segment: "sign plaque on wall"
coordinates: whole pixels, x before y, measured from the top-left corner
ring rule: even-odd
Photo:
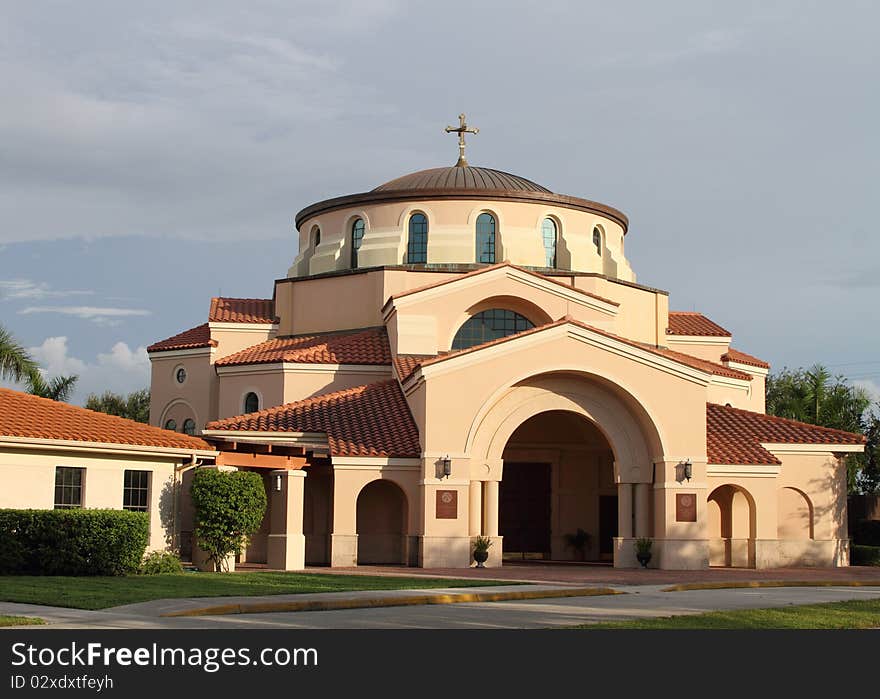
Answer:
[[[438,490],[436,493],[436,519],[457,519],[457,510],[458,492],[454,490]]]
[[[691,493],[676,493],[676,522],[697,522],[696,495]]]

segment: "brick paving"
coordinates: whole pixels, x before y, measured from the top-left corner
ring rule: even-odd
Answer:
[[[678,571],[651,569],[621,569],[600,565],[553,563],[507,563],[499,568],[470,569],[452,568],[413,568],[389,566],[361,566],[354,568],[333,568],[321,567],[309,568],[308,572],[335,574],[393,575],[490,579],[573,585],[649,585],[681,583],[767,581],[833,581],[837,582],[856,581],[880,581],[880,567],[814,568],[745,569],[737,568],[711,568],[707,570]]]

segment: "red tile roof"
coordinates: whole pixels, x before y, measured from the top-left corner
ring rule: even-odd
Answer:
[[[210,338],[209,325],[205,323],[153,344],[146,348],[148,352],[153,352],[188,349],[217,346],[217,341]]]
[[[0,388],[0,436],[71,441],[170,448],[186,451],[199,450],[214,450],[209,444],[201,439],[110,415],[8,389]]]
[[[274,310],[274,304],[272,299],[260,299],[215,297],[210,300],[209,322],[250,323],[256,323],[269,324],[277,322]]]
[[[669,311],[669,326],[666,330],[667,334],[690,336],[707,336],[730,337],[731,333],[702,314],[697,312]]]
[[[620,306],[617,302],[561,282],[553,278],[507,262],[502,262],[450,278],[398,293],[392,296],[389,301],[455,282],[459,280],[476,276],[505,267],[515,269],[553,284],[563,287],[567,290],[576,292],[614,306]]]
[[[322,432],[327,434],[331,456],[418,457],[421,453],[418,430],[397,380],[392,379],[318,396],[249,414],[216,421],[208,424],[206,429],[213,430],[274,432]]]
[[[679,352],[630,340],[578,321],[567,316],[559,320],[504,337],[493,340],[461,350],[453,351],[425,358],[414,355],[398,355],[398,375],[403,382],[418,368],[433,364],[465,354],[481,350],[486,348],[569,323],[657,355],[665,357],[699,370],[716,375],[745,380],[752,380],[752,376],[745,372]],[[407,371],[405,376],[400,375],[402,369]]]
[[[406,381],[416,369],[420,367],[422,362],[436,357],[438,355],[412,355],[403,354],[394,356],[394,363],[395,369],[398,379],[402,382]]]
[[[731,347],[721,358],[722,361],[740,363],[768,369],[770,368],[770,364],[758,358],[735,349]]]
[[[361,330],[318,334],[275,339],[269,340],[223,358],[216,362],[216,366],[273,363],[284,362],[295,363],[391,365],[391,355],[385,328],[371,328]]]
[[[709,403],[707,407],[707,446],[708,462],[712,464],[780,464],[781,462],[760,444],[765,443],[850,445],[865,444],[865,436],[740,409]]]

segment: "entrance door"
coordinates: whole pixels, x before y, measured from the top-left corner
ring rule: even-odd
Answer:
[[[613,538],[617,536],[618,528],[618,500],[616,496],[599,496],[599,553],[602,558],[613,557]]]
[[[504,537],[503,545],[505,553],[536,554],[549,558],[551,550],[551,463],[505,463],[499,493],[499,534]]]

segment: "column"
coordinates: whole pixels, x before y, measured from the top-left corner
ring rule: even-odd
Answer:
[[[650,537],[650,505],[651,493],[650,484],[646,483],[637,483],[635,486],[635,537]]]
[[[482,481],[471,481],[469,485],[469,536],[474,537],[481,535],[482,531]]]
[[[301,570],[305,568],[305,537],[303,531],[304,488],[305,470],[283,470],[271,471],[270,512],[270,531],[268,537],[267,567],[276,570]]]
[[[632,504],[632,484],[628,483],[618,483],[618,537],[625,538],[632,538],[633,534],[632,527],[632,517],[633,513]]]
[[[357,471],[334,466],[333,486],[332,517],[332,527],[330,549],[330,567],[352,567],[357,565],[357,497],[365,483],[371,480],[370,476]]]
[[[499,537],[499,481],[485,481],[486,524],[485,535],[491,538]]]

